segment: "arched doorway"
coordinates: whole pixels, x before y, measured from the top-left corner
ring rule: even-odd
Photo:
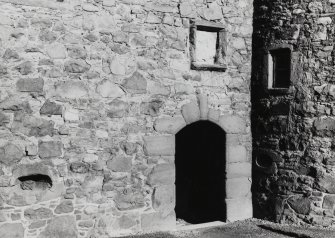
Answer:
[[[226,135],[221,127],[209,121],[198,121],[186,126],[176,134],[176,152],[175,156],[176,174],[176,205],[175,210],[177,218],[183,219],[187,222],[194,224],[215,221],[226,221],[225,189],[226,139]]]

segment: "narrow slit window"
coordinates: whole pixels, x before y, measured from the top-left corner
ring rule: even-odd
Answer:
[[[269,58],[269,88],[289,88],[290,84],[291,64],[291,54],[290,49],[286,48],[282,49],[278,49],[270,51]]]

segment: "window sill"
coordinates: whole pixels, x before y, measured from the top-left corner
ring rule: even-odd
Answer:
[[[268,93],[276,95],[282,95],[289,94],[290,90],[290,88],[269,88],[267,89]]]
[[[191,65],[191,69],[194,70],[201,70],[214,71],[218,71],[222,72],[226,71],[227,67],[227,65],[223,64],[222,65],[216,64],[203,64],[192,62]]]

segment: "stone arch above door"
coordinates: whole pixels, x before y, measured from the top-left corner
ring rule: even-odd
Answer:
[[[237,115],[231,115],[221,114],[221,111],[209,108],[207,96],[203,95],[198,95],[198,100],[190,102],[182,106],[181,113],[174,116],[164,116],[157,118],[154,124],[154,128],[157,134],[155,135],[144,136],[144,151],[147,156],[157,156],[169,158],[170,163],[166,164],[159,164],[154,167],[148,179],[148,183],[154,188],[158,188],[162,186],[174,185],[175,180],[174,176],[175,172],[174,162],[175,148],[175,134],[187,125],[202,120],[208,120],[220,126],[226,134],[226,171],[224,171],[226,180],[226,217],[229,222],[251,218],[253,212],[252,208],[251,189],[251,138],[250,131],[244,118]],[[171,222],[169,227],[173,226],[171,219],[167,219]],[[242,138],[250,138],[248,141]],[[167,215],[167,210],[163,212]],[[160,217],[156,214],[155,218]]]

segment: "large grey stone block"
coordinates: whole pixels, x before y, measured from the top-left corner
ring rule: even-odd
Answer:
[[[171,135],[166,135],[162,136],[146,136],[142,139],[144,139],[144,151],[146,155],[174,155],[175,153],[175,137]]]

